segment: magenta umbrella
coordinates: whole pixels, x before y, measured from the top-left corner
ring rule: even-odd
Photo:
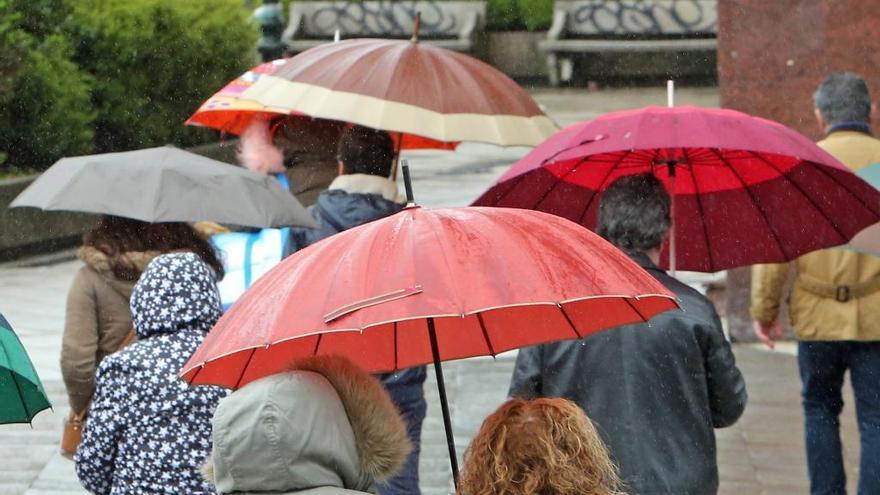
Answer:
[[[678,269],[710,272],[759,263],[787,261],[814,250],[847,243],[860,230],[880,220],[880,193],[803,135],[775,122],[734,111],[687,106],[674,108],[655,107],[610,113],[591,121],[578,123],[555,134],[511,167],[498,182],[475,201],[475,205],[526,208],[555,214],[594,229],[601,192],[619,176],[653,172],[673,195],[673,219],[676,250],[675,265]],[[662,265],[670,266],[668,244],[661,255]]]

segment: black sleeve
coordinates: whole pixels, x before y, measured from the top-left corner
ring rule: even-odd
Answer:
[[[735,423],[743,413],[747,402],[746,386],[742,375],[735,362],[735,358],[730,345],[723,333],[720,320],[713,309],[713,324],[699,329],[702,338],[705,366],[713,426],[717,428],[727,427]]]
[[[533,398],[541,396],[542,392],[542,345],[519,349],[515,366],[508,394],[509,397],[514,397]]]

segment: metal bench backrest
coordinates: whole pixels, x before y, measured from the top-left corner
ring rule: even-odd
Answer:
[[[416,13],[421,12],[420,36],[426,38],[456,38],[466,29],[470,18],[476,13],[480,23],[485,17],[485,1],[399,1],[377,0],[365,1],[296,2],[291,5],[291,20],[301,16],[302,21],[300,38],[316,38],[320,39],[332,37],[338,28],[343,38],[360,37],[379,37],[406,38],[411,36]]]
[[[588,37],[611,36],[685,36],[689,35],[702,36],[717,34],[717,4],[719,0],[557,0],[554,5],[555,10],[567,12],[565,31],[571,35]]]

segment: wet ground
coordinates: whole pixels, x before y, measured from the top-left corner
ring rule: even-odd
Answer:
[[[4,460],[0,465],[0,495],[39,495],[84,493],[74,477],[72,463],[57,455],[57,446],[67,408],[58,362],[66,292],[79,264],[62,255],[47,265],[45,259],[36,266],[24,266],[20,263],[0,265],[0,309],[18,331],[38,369],[55,408],[37,415],[32,428],[26,425],[0,426],[0,449]],[[792,346],[783,346],[783,351],[771,352],[748,346],[735,346],[738,362],[746,377],[751,400],[744,416],[734,427],[717,431],[722,494],[784,494],[807,493],[802,434],[803,421],[799,400],[799,382]],[[417,200],[426,206],[461,206],[471,201],[527,150],[464,144],[456,154],[417,153],[410,156]],[[485,416],[504,400],[513,363],[513,353],[496,358],[480,358],[444,364],[457,445],[460,455]],[[582,91],[535,91],[534,96],[560,124],[565,125],[611,110],[666,103],[664,89],[636,89],[590,92]],[[430,404],[423,435],[421,470],[423,494],[440,495],[451,492],[446,444],[432,372],[425,390]],[[853,417],[851,395],[847,395],[842,425],[847,452],[847,467],[851,483],[855,481],[858,456],[856,428]],[[718,106],[717,88],[680,89],[676,98],[678,104]],[[699,279],[685,275],[694,283]]]

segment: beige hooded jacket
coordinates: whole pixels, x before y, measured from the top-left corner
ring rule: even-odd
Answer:
[[[375,481],[388,478],[399,470],[410,450],[405,423],[380,383],[346,359],[335,357],[318,357],[299,362],[292,371],[270,376],[248,384],[220,402],[213,417],[213,452],[205,467],[205,477],[214,483],[219,494],[291,494],[328,495],[372,492]]]
[[[133,327],[129,306],[129,299],[136,281],[118,280],[113,273],[114,263],[125,263],[141,272],[159,252],[130,252],[122,254],[116,261],[94,247],[82,247],[79,252],[79,257],[84,263],[76,275],[67,296],[66,313],[60,364],[71,408],[76,412],[82,411],[95,392],[94,382],[97,366],[104,357],[116,351]]]

